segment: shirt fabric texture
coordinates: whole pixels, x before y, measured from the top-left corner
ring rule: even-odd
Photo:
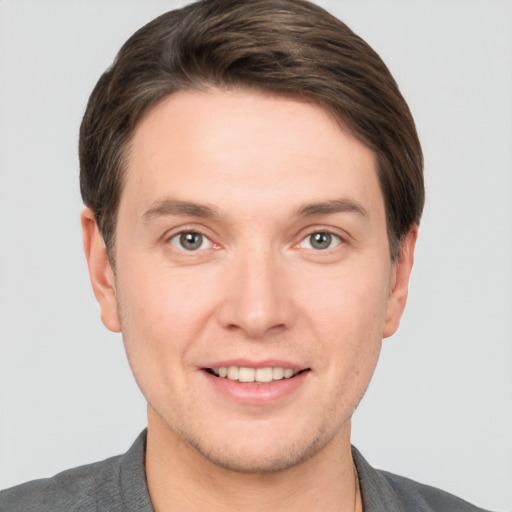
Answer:
[[[146,431],[143,431],[126,454],[102,461],[62,472],[51,478],[31,481],[0,492],[0,512],[154,512],[148,490],[144,466],[146,441]],[[463,500],[441,490],[415,482],[406,478],[372,468],[354,447],[352,451],[360,482],[364,512],[486,512]]]

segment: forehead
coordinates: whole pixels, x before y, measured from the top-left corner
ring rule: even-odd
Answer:
[[[214,89],[206,92],[184,91],[171,95],[147,113],[135,130],[128,156],[124,191],[121,198],[121,206],[128,201],[138,203],[139,208],[148,208],[148,203],[168,194],[179,200],[190,200],[192,195],[198,201],[214,202],[220,207],[229,203],[244,202],[253,206],[278,205],[294,207],[307,201],[336,199],[348,192],[366,203],[382,202],[376,171],[376,159],[373,152],[339,125],[328,112],[319,106],[292,98],[245,90],[223,91]]]

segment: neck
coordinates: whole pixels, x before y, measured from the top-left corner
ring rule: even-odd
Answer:
[[[351,512],[362,509],[350,445],[350,426],[315,455],[286,470],[272,473],[241,473],[218,467],[172,433],[153,412],[148,415],[148,434],[146,458],[146,471],[149,491],[155,512],[186,512],[206,509],[212,512],[223,511],[265,512],[275,509],[285,512],[291,511],[295,512],[315,510],[330,512]]]

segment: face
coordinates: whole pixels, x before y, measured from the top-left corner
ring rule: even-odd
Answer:
[[[394,333],[404,306],[416,231],[407,236],[398,265],[390,262],[384,203],[377,179],[375,154],[343,129],[319,106],[251,91],[177,92],[150,111],[137,127],[128,157],[127,175],[119,208],[115,250],[116,274],[114,279],[90,211],[83,215],[84,237],[94,290],[101,306],[103,322],[112,330],[122,330],[129,362],[149,407],[149,430],[164,430],[169,439],[187,446],[215,464],[239,471],[269,471],[283,469],[324,453],[330,443],[349,439],[350,419],[369,382],[379,354],[382,338]]]

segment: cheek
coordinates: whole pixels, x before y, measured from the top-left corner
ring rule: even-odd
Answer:
[[[211,338],[211,320],[219,294],[218,285],[218,273],[201,271],[196,268],[178,269],[159,264],[153,267],[145,261],[122,268],[123,273],[119,272],[118,301],[124,342],[132,370],[136,376],[168,381],[192,368],[192,360],[199,347],[204,346],[205,338]],[[127,272],[128,268],[151,269],[144,272]],[[168,372],[170,365],[174,368],[173,372]]]
[[[306,289],[313,290],[309,295],[308,304],[302,316],[308,319],[321,345],[320,349],[329,354],[329,358],[322,358],[322,371],[326,371],[327,379],[334,388],[334,392],[338,398],[350,408],[356,406],[367,387],[375,368],[379,356],[385,319],[389,284],[385,270],[377,272],[368,270],[349,271],[333,275],[328,279],[315,279],[316,286],[309,285]]]
[[[193,370],[192,365],[186,362],[200,327],[200,317],[198,301],[193,299],[191,294],[183,293],[180,284],[171,285],[162,279],[152,280],[142,280],[132,279],[119,289],[118,300],[124,344],[130,367],[139,387],[150,404],[158,404],[163,400],[167,402],[184,393],[184,384],[187,379],[187,374]]]
[[[371,266],[367,266],[360,270],[348,268],[344,271],[327,275],[312,275],[303,288],[300,301],[305,313],[318,328],[330,333],[335,339],[340,336],[356,343],[361,336],[367,335],[379,338],[382,334],[382,329],[386,317],[387,301],[389,294],[389,278],[385,268],[378,272]]]

